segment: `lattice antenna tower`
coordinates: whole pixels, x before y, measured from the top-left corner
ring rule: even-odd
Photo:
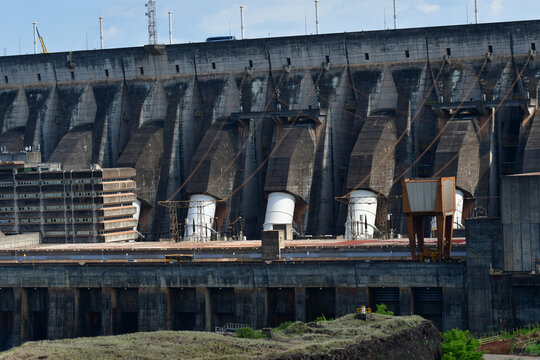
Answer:
[[[153,0],[149,0],[147,4],[144,5],[147,7],[147,11],[145,15],[148,17],[148,26],[149,40],[149,44],[157,44],[157,36],[156,13],[156,1]]]

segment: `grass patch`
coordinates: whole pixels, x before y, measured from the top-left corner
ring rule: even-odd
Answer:
[[[329,319],[326,318],[324,314],[321,314],[321,315],[317,317],[314,321],[316,322],[327,321],[331,321],[335,320],[333,318]]]
[[[259,339],[266,338],[266,336],[264,336],[260,330],[255,330],[248,327],[243,327],[245,328],[240,328],[236,330],[236,335],[238,338],[253,339]]]
[[[291,321],[287,321],[283,323],[282,323],[278,326],[274,328],[274,331],[283,331],[287,329],[293,322]]]
[[[156,359],[234,359],[242,360],[306,354],[314,357],[327,354],[333,350],[346,348],[360,342],[369,341],[374,337],[388,337],[401,331],[415,328],[425,321],[419,316],[399,317],[389,317],[375,314],[373,321],[366,322],[358,320],[352,314],[334,320],[305,323],[299,322],[286,322],[277,327],[271,339],[264,338],[261,332],[250,328],[240,329],[235,336],[204,332],[168,331],[129,334],[116,336],[69,339],[53,341],[28,342],[19,347],[0,354],[0,359],[24,359],[33,360],[42,359],[77,360],[82,359],[105,360],[122,358],[151,360]]]

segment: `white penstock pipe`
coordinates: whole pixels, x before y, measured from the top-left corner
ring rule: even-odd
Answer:
[[[210,241],[213,231],[214,233],[213,227],[216,208],[216,199],[209,195],[197,194],[191,196],[187,217],[185,221],[185,230],[184,237],[186,241],[201,241],[203,242]]]
[[[464,197],[464,193],[460,190],[456,189],[455,198],[456,210],[455,208],[453,227],[454,230],[463,230],[464,226],[462,223]],[[431,227],[432,231],[437,231],[437,226],[436,219],[437,218],[433,217],[431,223]]]
[[[137,230],[137,226],[139,221],[140,215],[141,205],[141,201],[137,199],[133,202],[133,206],[135,206],[136,207],[136,211],[134,215],[133,213],[133,217],[137,220],[137,224],[134,226],[134,230]]]
[[[290,194],[282,192],[275,192],[269,194],[265,217],[265,221],[263,225],[263,230],[274,230],[273,225],[284,224],[292,224],[295,206],[295,197]]]
[[[375,193],[365,190],[357,190],[351,192],[349,202],[349,208],[347,216],[345,238],[347,240],[355,240],[359,239],[372,238],[375,230],[375,221],[377,210],[377,197]]]

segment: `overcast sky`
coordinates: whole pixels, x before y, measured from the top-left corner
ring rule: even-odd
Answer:
[[[92,49],[99,48],[99,15],[104,17],[105,47],[110,48],[138,46],[148,43],[148,36],[145,0],[2,0],[3,20],[0,24],[1,43],[0,55],[12,55],[33,53],[33,39],[32,22],[37,21],[39,30],[50,52]],[[242,2],[234,0],[157,0],[158,43],[168,43],[168,11],[173,10],[173,35],[175,43],[196,42],[203,41],[209,36],[230,35],[240,38],[240,4],[245,5],[245,32],[247,38],[254,38],[309,34],[315,33],[315,13],[313,0],[246,0]],[[392,0],[319,0],[320,33],[348,32],[383,29],[386,21],[386,28],[393,28],[393,9]],[[462,24],[474,22],[474,0],[397,0],[398,28]],[[523,20],[530,20],[540,16],[540,0],[479,0],[480,22],[493,22]]]

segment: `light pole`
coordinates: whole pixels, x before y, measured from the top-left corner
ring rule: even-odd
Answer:
[[[168,11],[169,19],[169,43],[172,44],[173,42],[173,35],[172,18],[172,11],[170,10]]]

